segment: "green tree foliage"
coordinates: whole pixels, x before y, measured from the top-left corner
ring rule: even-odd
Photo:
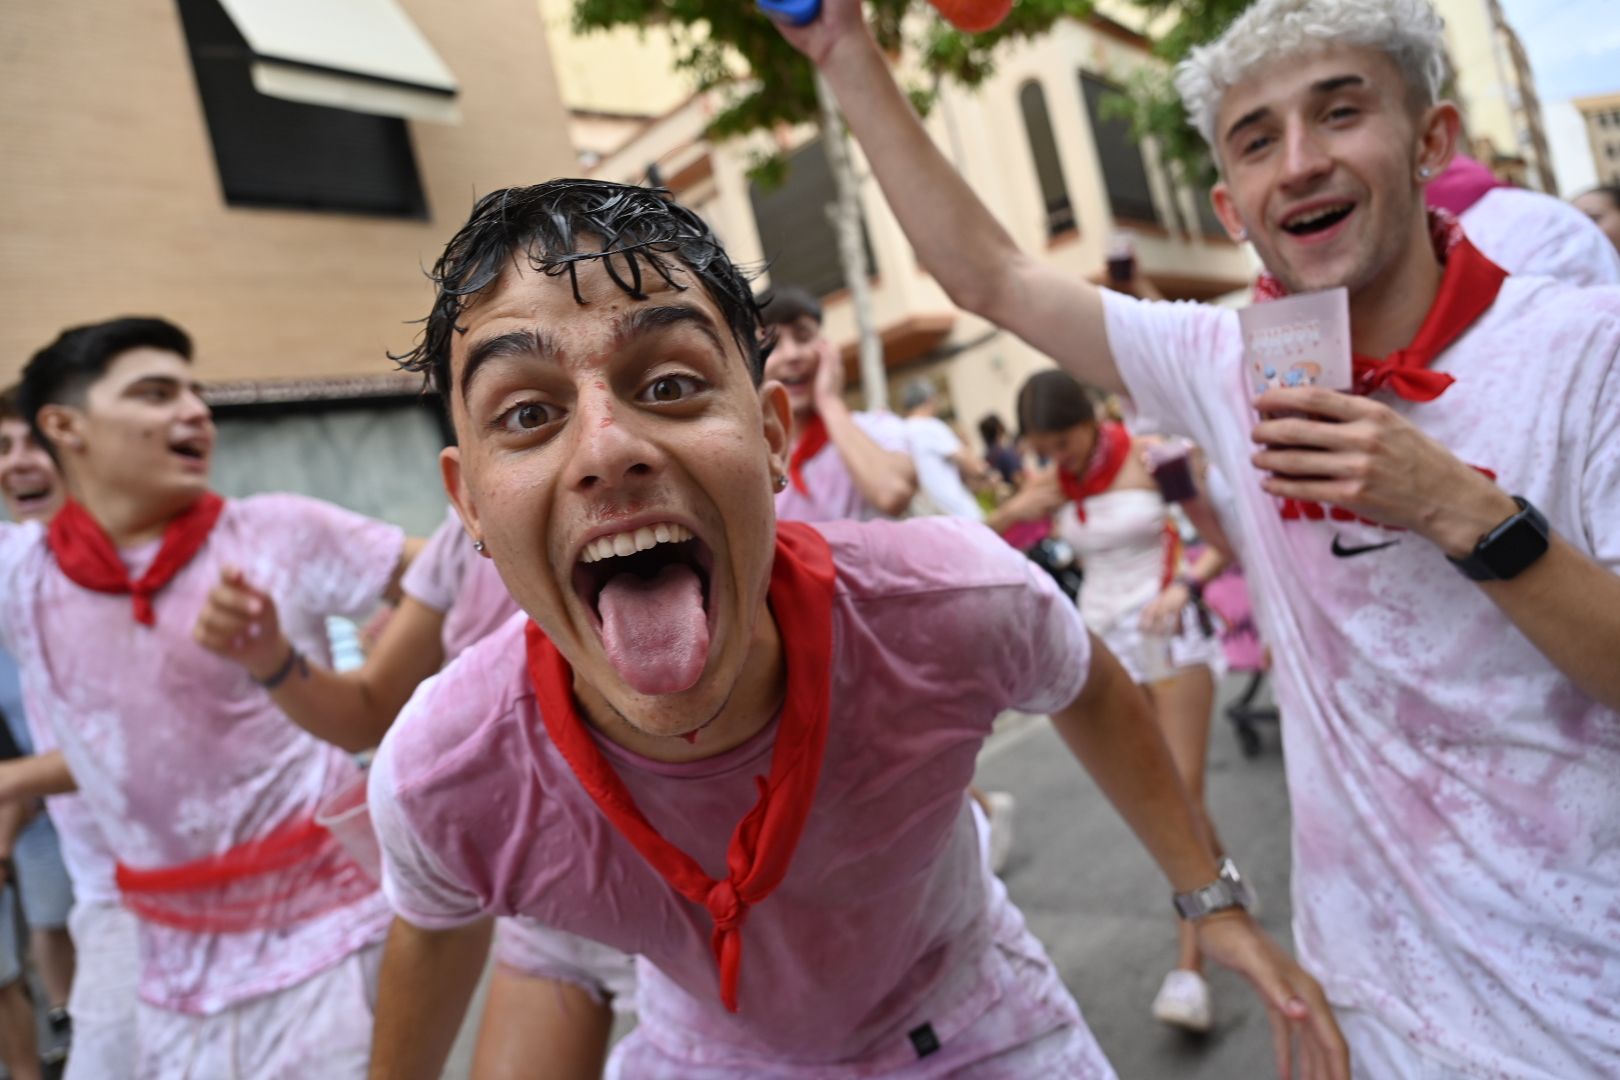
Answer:
[[[1149,15],[1157,28],[1159,19],[1171,18],[1175,21],[1154,41],[1154,52],[1167,63],[1165,71],[1140,73],[1126,86],[1126,92],[1107,101],[1105,111],[1130,118],[1135,136],[1155,139],[1163,159],[1172,162],[1184,180],[1206,186],[1215,180],[1215,169],[1206,145],[1190,123],[1170,80],[1170,70],[1195,47],[1215,39],[1253,0],[1126,0]]]
[[[721,90],[727,93],[726,104],[710,123],[709,136],[719,140],[782,124],[815,123],[819,115],[810,64],[788,44],[751,0],[576,0],[573,25],[579,33],[623,27],[669,32],[676,44],[679,69],[689,75],[698,91]],[[924,0],[868,0],[868,14],[879,42],[888,53],[916,59],[927,83],[906,88],[914,101],[925,111],[943,78],[973,88],[994,73],[993,54],[1002,43],[1041,35],[1063,16],[1084,17],[1091,12],[1091,0],[1018,0],[1008,18],[994,30],[980,35],[962,35],[932,13]]]

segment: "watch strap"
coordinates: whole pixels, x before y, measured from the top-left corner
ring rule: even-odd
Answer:
[[[1549,527],[1544,515],[1522,496],[1511,496],[1520,510],[1482,536],[1470,554],[1460,558],[1448,558],[1465,576],[1475,581],[1507,580],[1516,576],[1540,558],[1548,548]]]
[[[1223,877],[1218,877],[1215,881],[1192,891],[1174,894],[1173,904],[1178,914],[1185,920],[1194,921],[1224,911],[1245,906],[1232,882]]]

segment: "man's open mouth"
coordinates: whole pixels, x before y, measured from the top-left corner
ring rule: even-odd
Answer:
[[[13,484],[9,482],[5,488],[6,496],[20,508],[26,510],[32,509],[45,503],[50,499],[53,489],[49,482],[37,484],[25,481]]]
[[[207,436],[191,436],[173,441],[169,445],[170,451],[180,456],[197,461],[205,461],[212,444]]]
[[[1316,234],[1331,228],[1349,216],[1356,206],[1354,202],[1347,201],[1315,207],[1308,210],[1287,216],[1280,226],[1293,236],[1307,236]]]
[[[690,688],[700,677],[707,662],[710,640],[710,595],[713,573],[713,553],[690,529],[673,522],[660,522],[594,538],[584,545],[573,570],[572,581],[577,595],[594,617],[606,655],[619,674],[633,689],[645,694],[676,693]]]

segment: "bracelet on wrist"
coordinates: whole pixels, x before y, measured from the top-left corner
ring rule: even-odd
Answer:
[[[274,673],[264,678],[254,677],[254,682],[266,690],[274,690],[284,682],[296,668],[303,674],[307,675],[308,667],[301,653],[289,641],[287,657]]]

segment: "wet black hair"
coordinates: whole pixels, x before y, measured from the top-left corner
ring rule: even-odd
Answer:
[[[1096,422],[1096,411],[1090,394],[1084,386],[1064,371],[1052,369],[1038,372],[1030,377],[1021,388],[1017,400],[1017,412],[1021,437],[1036,434],[1056,434],[1080,425]]]
[[[761,322],[766,328],[790,324],[807,315],[819,326],[823,320],[823,308],[819,301],[807,290],[794,286],[781,286],[770,290],[761,297]]]
[[[556,179],[533,185],[496,190],[476,201],[468,220],[450,240],[429,274],[437,293],[419,341],[410,352],[389,356],[405,370],[423,373],[432,388],[449,400],[451,344],[469,300],[490,286],[515,256],[522,255],[532,268],[549,276],[568,275],[577,302],[586,303],[579,291],[577,265],[599,259],[613,282],[634,300],[646,299],[643,283],[650,272],[678,290],[688,287],[673,276],[677,270],[689,270],[720,310],[757,384],[762,379],[763,359],[758,308],[745,275],[731,261],[717,237],[699,215],[675,201],[668,191],[588,179]]]
[[[64,329],[53,342],[35,353],[25,366],[17,389],[19,410],[37,440],[55,458],[56,451],[38,424],[39,411],[48,404],[81,404],[88,388],[102,377],[117,357],[133,348],[153,348],[177,354],[189,363],[194,349],[188,333],[163,318],[127,316]]]

